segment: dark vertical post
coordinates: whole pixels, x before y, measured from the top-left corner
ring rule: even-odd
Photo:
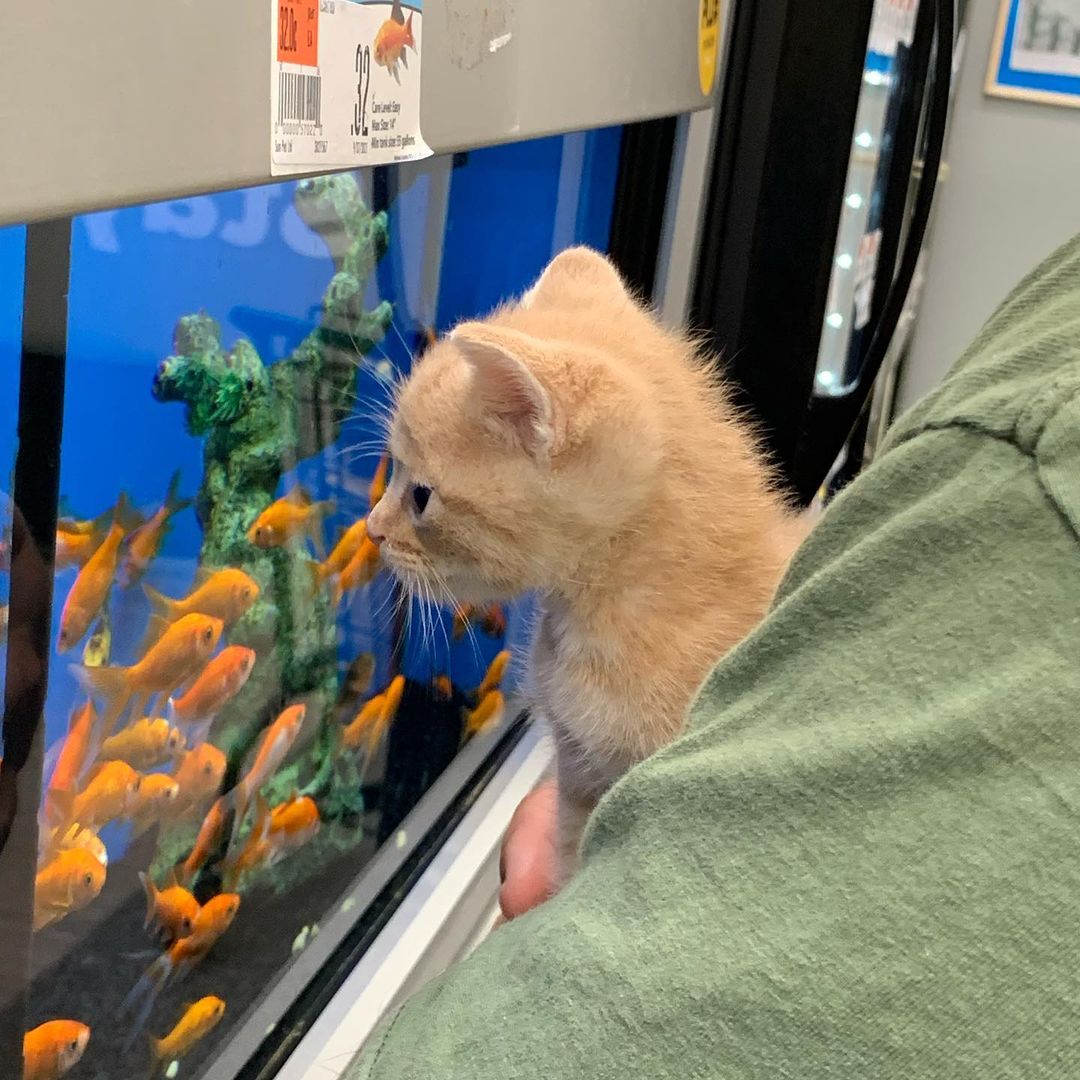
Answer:
[[[25,1027],[37,852],[37,810],[41,786],[44,705],[47,687],[66,352],[71,220],[66,219],[28,226],[26,243],[22,348],[18,410],[18,448],[14,470],[12,552],[7,661],[3,722],[4,759],[0,771],[0,972],[4,973],[0,995],[0,1062],[20,1061]]]

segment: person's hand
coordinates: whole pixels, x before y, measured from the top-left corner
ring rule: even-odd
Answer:
[[[499,895],[499,903],[504,920],[513,919],[547,900],[555,892],[557,869],[557,792],[555,780],[549,778],[528,794],[517,807],[504,837],[500,865],[502,884]]]

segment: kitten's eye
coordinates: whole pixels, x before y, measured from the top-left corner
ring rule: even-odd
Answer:
[[[429,501],[432,492],[432,488],[422,485],[417,484],[412,486],[411,493],[412,501],[417,514],[423,514]]]

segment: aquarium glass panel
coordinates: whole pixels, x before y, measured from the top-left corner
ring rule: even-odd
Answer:
[[[389,874],[412,849],[424,827],[417,808],[472,753],[480,763],[517,713],[515,694],[529,619],[529,602],[472,610],[433,609],[405,601],[364,532],[365,516],[387,480],[382,430],[395,384],[435,335],[524,291],[556,251],[578,242],[607,246],[621,133],[614,128],[433,159],[419,165],[327,177],[88,215],[73,222],[61,490],[28,1016],[29,1028],[60,1019],[88,1027],[88,1044],[57,1046],[73,1078],[226,1077],[271,1045],[281,1018],[351,926],[376,916],[369,874]],[[0,379],[12,362],[0,337]]]
[[[13,471],[17,446],[17,418],[23,294],[23,276],[25,252],[25,229],[16,227],[0,228],[0,701],[4,700],[7,659],[7,638],[11,563]],[[3,755],[2,736],[0,732],[0,759]]]

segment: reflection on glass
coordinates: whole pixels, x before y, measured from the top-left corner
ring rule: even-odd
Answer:
[[[363,869],[464,746],[499,729],[509,717],[528,611],[522,606],[442,611],[407,605],[383,569],[363,520],[388,479],[382,429],[396,381],[435,334],[524,290],[557,249],[575,242],[607,244],[619,138],[615,130],[528,143],[372,174],[350,174],[88,216],[74,222],[57,576],[55,592],[30,1007],[32,1025],[62,1019],[89,1027],[72,1077],[204,1074],[331,920],[350,910]]]
[[[912,38],[917,4],[896,5],[895,0],[875,0],[869,43],[858,104],[842,209],[819,350],[815,390],[820,395],[844,395],[858,375],[860,334],[869,325],[881,235],[881,215],[885,193],[883,185],[890,159],[898,95],[904,87],[903,68]]]

